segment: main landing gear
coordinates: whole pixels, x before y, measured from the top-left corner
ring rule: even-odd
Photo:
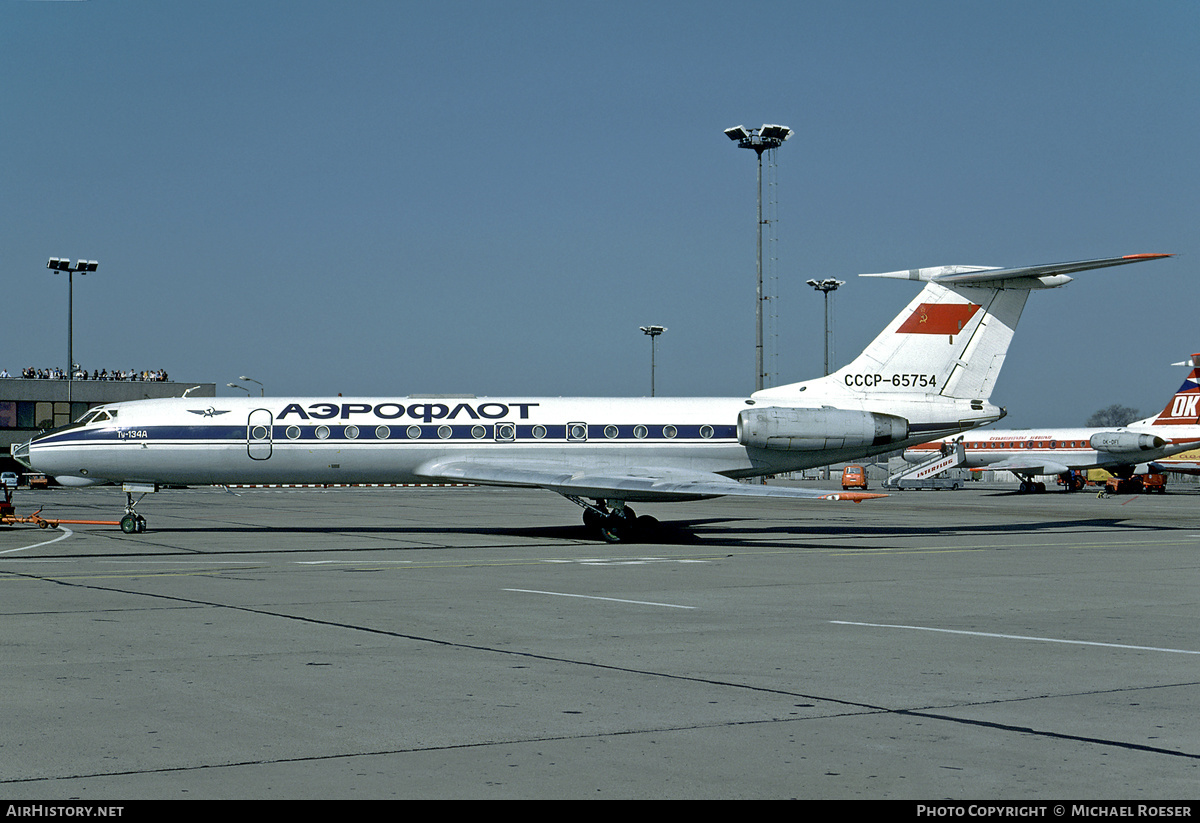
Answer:
[[[1086,485],[1086,474],[1079,471],[1071,471],[1058,475],[1057,479],[1065,492],[1081,491]],[[1030,493],[1042,493],[1046,491],[1046,483],[1039,481],[1033,481],[1033,475],[1020,475],[1019,492],[1023,494]]]
[[[564,495],[570,500],[583,508],[583,520],[585,525],[598,532],[599,536],[607,542],[614,543],[643,539],[650,535],[658,528],[659,522],[656,518],[644,515],[640,517],[622,501],[614,500],[596,500],[593,504],[579,497]]]

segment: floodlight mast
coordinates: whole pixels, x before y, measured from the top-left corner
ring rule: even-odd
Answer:
[[[763,220],[762,211],[762,155],[764,151],[776,149],[792,136],[793,132],[790,128],[778,125],[765,124],[758,129],[747,129],[741,125],[727,129],[723,132],[741,148],[752,149],[756,152],[758,162],[757,185],[758,190],[757,203],[757,256],[756,319],[756,336],[755,391],[762,390],[764,383],[763,343],[763,272],[762,249]]]
[[[824,375],[830,375],[830,327],[829,294],[846,282],[833,278],[828,278],[821,280],[809,279],[806,284],[823,293],[824,297]],[[829,480],[829,466],[827,465],[823,468],[822,479]]]
[[[75,264],[71,264],[70,260],[66,258],[50,258],[47,264],[47,268],[55,272],[64,271],[68,272],[68,310],[67,355],[68,403],[72,401],[72,386],[74,377],[75,365],[73,355],[73,274],[77,272],[83,275],[96,271],[98,267],[97,261],[78,260]]]
[[[640,326],[640,330],[645,334],[651,338],[651,397],[655,396],[655,345],[656,337],[660,335],[667,330],[666,327],[658,325]]]
[[[835,290],[846,282],[831,278],[827,278],[819,281],[814,279],[806,281],[807,285],[824,294],[824,374],[828,375],[830,371],[830,359],[829,344],[830,334],[829,293]]]

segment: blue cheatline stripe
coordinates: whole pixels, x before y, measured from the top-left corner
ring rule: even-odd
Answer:
[[[335,425],[273,425],[270,439],[279,442],[365,441],[377,443],[422,441],[521,442],[583,442],[577,438],[568,436],[568,426],[563,424],[540,425],[501,423],[493,424]],[[38,439],[42,445],[90,444],[128,442],[181,441],[242,443],[247,441],[248,430],[246,425],[171,426],[77,429],[45,435]],[[585,424],[587,443],[622,442],[719,441],[736,439],[736,425],[681,425]],[[387,429],[388,437],[379,437],[376,430]],[[419,431],[419,437],[409,437],[409,430]],[[511,437],[504,429],[507,425],[515,431]],[[357,437],[347,434],[348,430],[357,430]],[[610,429],[615,430],[615,437],[607,436]],[[545,431],[539,438],[537,429]]]

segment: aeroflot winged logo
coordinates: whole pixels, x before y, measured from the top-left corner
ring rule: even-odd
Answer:
[[[949,304],[941,303],[935,304],[921,303],[897,330],[897,333],[928,334],[958,334],[980,307],[969,303],[964,304],[958,303]]]
[[[201,410],[193,409],[188,409],[188,412],[205,417],[213,417],[229,413],[229,410],[217,410],[213,407],[209,407]]]

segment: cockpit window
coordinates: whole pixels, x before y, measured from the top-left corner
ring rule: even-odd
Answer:
[[[77,423],[83,425],[93,423],[110,421],[116,418],[117,414],[117,410],[107,410],[102,408],[90,410],[78,419]]]

